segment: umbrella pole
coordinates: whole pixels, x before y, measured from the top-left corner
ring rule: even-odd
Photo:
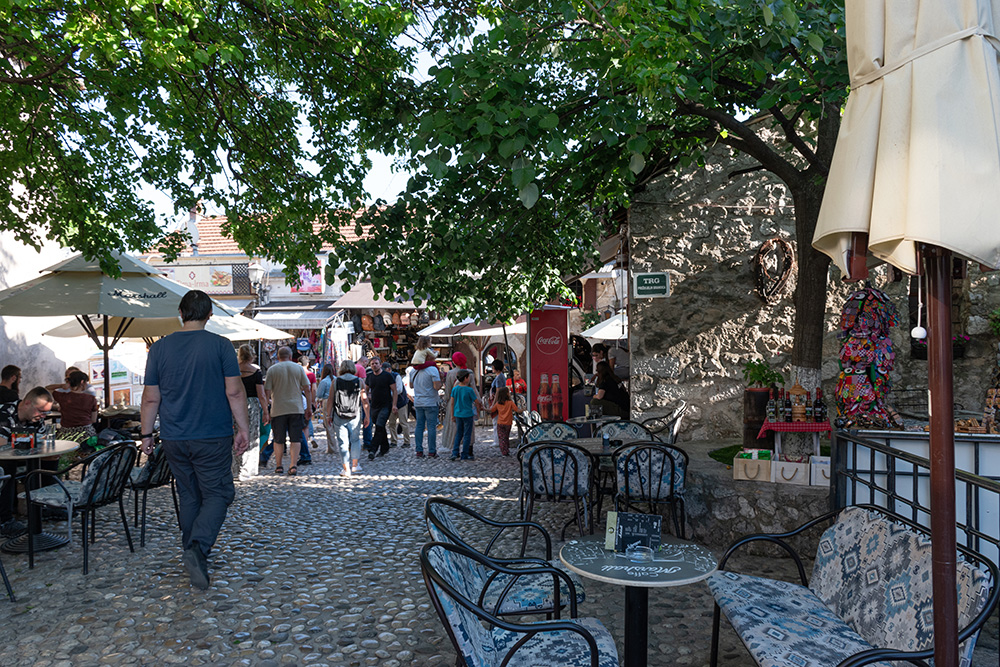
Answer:
[[[952,251],[933,246],[923,246],[928,287],[928,370],[930,426],[930,468],[932,563],[934,603],[933,607],[935,664],[939,667],[958,667],[958,632],[956,577],[957,545],[956,529],[953,382],[952,335]]]
[[[108,316],[104,314],[103,319],[103,324],[104,338],[102,347],[103,351],[104,369],[104,379],[105,407],[109,407],[111,403],[110,378],[111,373],[110,366],[108,332],[109,325]]]

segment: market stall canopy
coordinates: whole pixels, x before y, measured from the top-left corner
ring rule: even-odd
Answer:
[[[227,317],[210,317],[205,329],[234,341],[265,340],[284,340],[294,338],[292,334],[269,326],[238,314]],[[128,328],[125,338],[149,339],[167,335],[180,329],[180,320],[176,317],[170,318],[148,318],[135,320]],[[47,331],[43,335],[65,338],[75,337],[85,335],[78,323],[71,321]],[[103,336],[104,330],[102,318],[92,318],[91,322],[98,334]],[[110,332],[116,331],[121,324],[121,318],[109,318],[108,325]]]
[[[585,330],[579,334],[581,337],[602,340],[617,340],[628,337],[628,318],[626,312],[621,312]]]
[[[414,310],[418,307],[411,301],[405,299],[391,300],[380,299],[376,300],[371,283],[363,282],[353,286],[350,290],[334,303],[334,308],[347,309],[371,309],[394,310]]]
[[[266,306],[259,308],[253,319],[268,326],[280,329],[321,329],[325,327],[330,318],[343,312],[332,301],[313,302],[288,301],[286,302],[271,302]]]
[[[439,336],[441,331],[452,328],[456,326],[462,326],[472,324],[476,321],[468,317],[456,325],[453,321],[447,318],[444,318],[416,332],[418,336]]]
[[[978,0],[924,1],[848,0],[846,18],[851,89],[842,122],[812,245],[831,257],[844,273],[850,276],[849,257],[853,234],[868,234],[867,247],[875,256],[911,274],[917,273],[917,243],[931,243],[995,269],[1000,268],[1000,126],[1000,78],[998,74],[996,26],[1000,25],[1000,3]]]
[[[457,324],[442,328],[431,334],[417,333],[421,335],[428,335],[438,337],[447,337],[464,336],[485,338],[504,335],[504,328],[503,324],[484,320],[478,321],[467,319]],[[526,316],[522,315],[516,319],[514,323],[506,325],[506,334],[527,334]]]

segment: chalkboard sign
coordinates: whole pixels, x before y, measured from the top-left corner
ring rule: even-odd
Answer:
[[[662,517],[657,515],[618,512],[616,519],[614,551],[623,553],[631,544],[638,544],[649,547],[655,550],[659,547],[661,541]]]

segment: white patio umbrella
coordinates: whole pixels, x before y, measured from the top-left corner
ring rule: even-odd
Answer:
[[[628,319],[627,314],[623,311],[581,332],[580,337],[602,340],[618,340],[628,336]]]
[[[450,319],[444,318],[416,332],[418,336],[442,336],[439,332],[456,327],[473,324],[476,321],[470,318],[466,318],[456,324]]]
[[[109,351],[126,333],[135,318],[176,318],[181,298],[188,292],[189,288],[163,277],[156,268],[122,253],[112,253],[121,268],[121,277],[113,278],[103,273],[97,260],[87,260],[77,255],[46,269],[43,275],[0,292],[0,316],[25,316],[30,317],[68,315],[76,316],[78,324],[104,353],[105,367],[109,367]],[[237,313],[213,302],[213,316],[229,317]],[[88,316],[96,316],[103,318],[102,335],[98,334]],[[105,376],[105,402],[110,402],[110,376]],[[118,327],[112,332],[108,320],[111,316],[120,318]]]
[[[232,341],[267,340],[282,340],[294,338],[293,334],[280,330],[239,314],[209,318],[206,330],[224,337]],[[146,339],[164,336],[180,329],[181,324],[177,316],[170,318],[147,318],[134,320],[129,326],[124,338],[133,338]],[[68,338],[86,335],[77,322],[71,321],[43,333],[48,336]],[[90,322],[99,336],[103,336],[104,332],[103,318],[90,317]],[[108,319],[108,329],[112,332],[117,331],[122,324],[122,318],[113,317]]]
[[[848,58],[851,86],[813,243],[853,279],[864,278],[866,246],[877,257],[911,274],[917,273],[922,259],[928,282],[928,347],[931,426],[930,442],[934,592],[935,665],[953,667],[958,664],[953,399],[951,343],[951,287],[952,253],[1000,269],[1000,68],[996,27],[1000,25],[1000,0],[846,0]]]

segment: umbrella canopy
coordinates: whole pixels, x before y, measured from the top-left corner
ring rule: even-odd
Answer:
[[[581,337],[602,340],[618,340],[628,336],[628,319],[627,314],[623,311],[581,332]]]
[[[928,286],[928,361],[930,400],[931,522],[933,567],[935,662],[939,667],[958,666],[953,395],[953,372],[951,352],[951,282],[953,253],[1000,269],[1000,147],[1000,67],[996,27],[1000,25],[1000,0],[847,0],[845,5],[851,90],[840,130],[813,243],[853,279],[864,277],[865,243],[873,255],[913,275],[923,266]]]
[[[995,224],[1000,202],[1000,91],[995,27],[1000,25],[1000,2],[984,0],[846,0],[847,40],[851,90],[841,125],[813,244],[849,275],[848,258],[852,234],[867,234],[870,253],[912,275],[918,271],[916,243],[932,243],[994,268],[1000,268],[1000,225]]]
[[[526,317],[522,315],[516,319],[514,323],[507,325],[486,321],[476,321],[468,318],[455,325],[440,329],[431,334],[421,334],[442,337],[451,337],[460,336],[486,338],[508,334],[527,334],[527,328]]]
[[[416,332],[418,336],[445,336],[450,335],[439,333],[447,329],[451,329],[457,326],[463,326],[472,324],[476,321],[470,318],[466,318],[456,325],[451,319],[444,318]]]
[[[294,335],[238,314],[230,316],[211,317],[205,329],[234,341],[263,340],[282,340],[294,338]],[[169,318],[151,318],[137,319],[130,324],[124,337],[145,339],[163,336],[179,330],[181,325],[177,316]],[[66,338],[86,335],[78,323],[71,321],[47,331],[43,335]],[[108,318],[108,331],[113,334],[124,323],[122,318]],[[99,336],[104,336],[103,318],[90,318],[91,323]]]

